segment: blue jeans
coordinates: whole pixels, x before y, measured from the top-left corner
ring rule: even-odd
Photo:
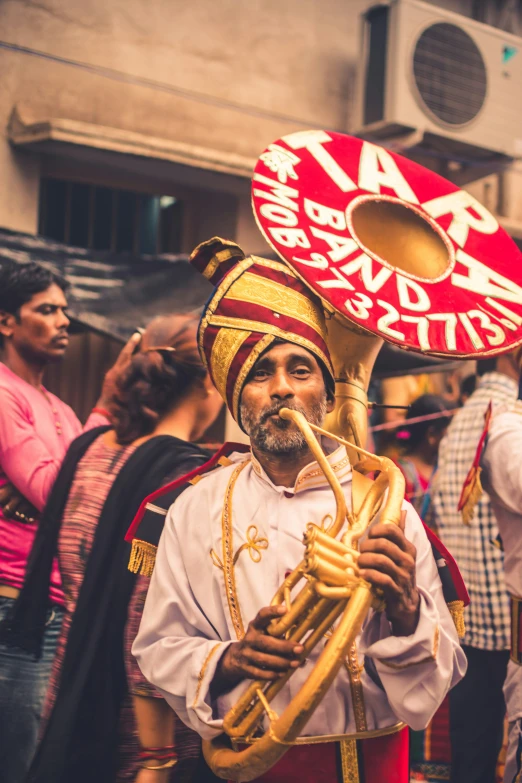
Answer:
[[[0,645],[0,783],[24,783],[37,743],[39,724],[63,617],[63,608],[56,606],[49,610],[43,645],[43,655],[38,661],[33,656],[18,649]],[[15,600],[0,596],[0,620],[6,617]]]

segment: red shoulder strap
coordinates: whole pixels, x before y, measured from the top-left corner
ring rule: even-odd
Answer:
[[[475,484],[477,472],[480,465],[482,454],[484,450],[489,431],[492,414],[492,401],[490,401],[484,417],[485,419],[484,427],[478,443],[473,462],[463,484],[458,504],[457,510],[460,512],[464,509],[472,492],[473,485]],[[477,499],[472,501],[472,505],[475,505]]]
[[[470,598],[465,583],[455,560],[449,551],[432,530],[423,522],[423,525],[430,544],[438,550],[446,562],[448,568],[459,600],[463,601],[465,606],[470,605]]]
[[[249,446],[242,444],[232,442],[224,444],[206,463],[155,491],[143,500],[136,515],[131,524],[125,536],[125,541],[132,542],[139,526],[143,518],[146,508],[149,503],[153,503],[162,496],[176,489],[184,484],[188,484],[196,477],[202,475],[210,470],[223,459],[233,452],[245,453],[249,451]]]

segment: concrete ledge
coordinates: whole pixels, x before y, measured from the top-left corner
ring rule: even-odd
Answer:
[[[14,146],[40,152],[59,153],[60,145],[70,145],[113,152],[125,155],[174,163],[251,179],[256,162],[255,159],[222,151],[145,135],[116,128],[59,118],[52,118],[36,122],[25,121],[22,117],[19,108],[15,107],[11,115],[8,130],[8,138]]]

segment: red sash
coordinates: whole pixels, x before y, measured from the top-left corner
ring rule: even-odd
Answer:
[[[358,771],[353,770],[353,765],[346,764],[343,776],[343,765],[339,742],[323,743],[293,746],[265,775],[255,779],[255,783],[332,783],[409,783],[409,740],[408,729],[404,728],[397,733],[386,736],[357,741]]]

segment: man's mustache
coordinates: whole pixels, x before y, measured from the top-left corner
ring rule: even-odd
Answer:
[[[281,409],[286,408],[300,412],[304,414],[301,406],[295,404],[287,403],[278,403],[268,408],[261,414],[259,422],[260,424],[264,424],[270,417],[278,414]]]
[[[62,329],[64,330],[60,330],[58,334],[53,337],[51,342],[59,341],[63,339],[64,338],[68,338],[69,334],[67,329]]]

